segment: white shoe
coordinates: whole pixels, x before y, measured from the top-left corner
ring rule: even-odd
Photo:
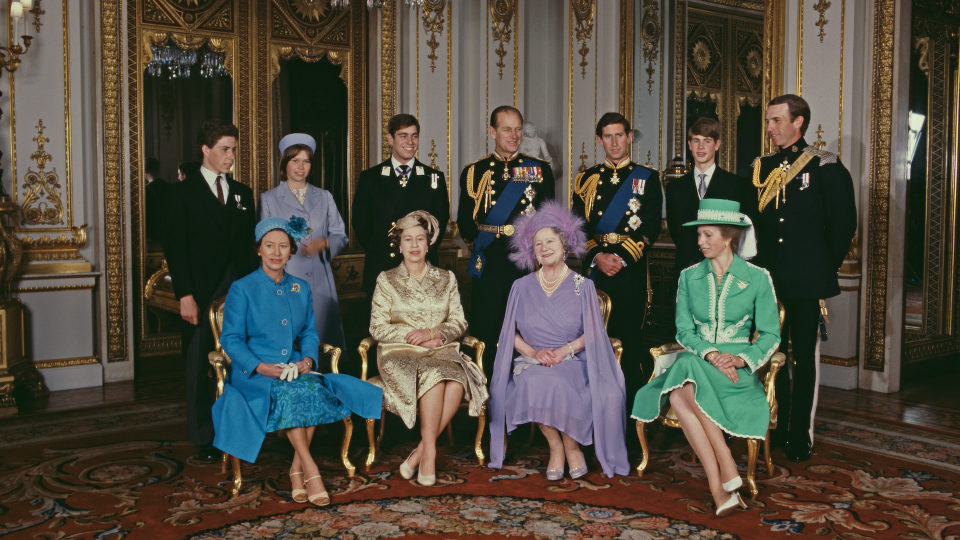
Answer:
[[[721,518],[729,515],[734,512],[734,511],[738,505],[747,510],[747,506],[746,504],[738,493],[733,493],[727,502],[717,508],[716,512],[716,516]]]
[[[727,482],[722,483],[722,487],[725,491],[729,493],[733,493],[743,486],[742,478],[738,476],[733,479]]]
[[[433,486],[436,482],[436,474],[427,476],[419,473],[417,475],[417,480],[421,485],[426,487]]]
[[[400,474],[404,479],[408,480],[412,479],[414,475],[419,467],[419,463],[417,467],[410,467],[407,462],[412,455],[416,452],[416,447],[399,467]]]

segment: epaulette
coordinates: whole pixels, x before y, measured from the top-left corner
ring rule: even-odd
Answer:
[[[832,163],[836,163],[838,159],[838,155],[822,150],[820,150],[815,147],[811,145],[804,148],[803,151],[811,155],[820,159],[820,166]]]
[[[755,159],[751,164],[751,168],[755,167],[756,163],[764,158],[772,156],[776,154],[778,152],[774,151],[772,152],[767,154],[756,158]]]

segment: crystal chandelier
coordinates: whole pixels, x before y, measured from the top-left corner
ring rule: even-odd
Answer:
[[[189,78],[192,73],[191,69],[197,62],[200,56],[199,75],[204,78],[210,78],[217,76],[229,75],[224,65],[225,57],[223,53],[205,52],[201,55],[195,50],[185,50],[175,46],[162,46],[154,45],[150,47],[154,58],[146,67],[147,75],[158,77],[166,73],[170,79]]]

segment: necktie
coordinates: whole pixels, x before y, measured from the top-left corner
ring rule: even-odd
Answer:
[[[705,195],[707,187],[705,181],[706,174],[704,173],[699,174],[700,182],[698,190],[698,195],[700,199],[703,199]]]
[[[223,190],[221,184],[221,175],[218,175],[216,179],[217,196],[219,201],[221,205],[225,205],[225,200]]]
[[[406,165],[401,165],[397,167],[397,172],[400,179],[400,183],[402,187],[405,187],[407,183],[407,175],[410,168]]]

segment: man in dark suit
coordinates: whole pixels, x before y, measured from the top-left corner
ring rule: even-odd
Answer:
[[[756,191],[747,180],[721,168],[716,163],[716,154],[721,145],[721,125],[717,120],[705,117],[697,120],[688,131],[688,145],[693,156],[694,169],[682,177],[667,183],[665,187],[667,222],[669,231],[676,247],[675,256],[675,274],[678,280],[682,270],[704,259],[698,247],[696,227],[683,227],[683,223],[696,220],[700,200],[704,198],[733,200],[740,203],[740,208],[754,221],[756,217]]]
[[[471,256],[468,262],[468,273],[473,277],[469,329],[471,335],[483,341],[489,351],[495,351],[506,310],[507,301],[513,282],[524,274],[509,259],[509,238],[514,232],[512,223],[521,213],[532,214],[543,201],[553,199],[555,191],[555,182],[549,163],[519,153],[519,148],[522,138],[523,117],[515,107],[499,106],[491,113],[488,135],[495,141],[495,152],[465,167],[460,176],[460,190],[457,223],[461,235],[466,242],[473,244]],[[492,375],[493,361],[489,361],[483,364],[488,378]]]
[[[753,261],[770,271],[778,298],[783,303],[786,316],[782,333],[781,349],[791,340],[794,361],[792,394],[789,369],[781,369],[776,382],[779,422],[772,442],[785,447],[788,459],[798,462],[808,460],[812,452],[813,424],[819,380],[819,346],[821,339],[821,312],[823,299],[839,295],[838,271],[844,260],[857,226],[857,212],[852,177],[837,156],[808,145],[802,137],[810,123],[810,108],[806,101],[796,95],[788,94],[772,99],[766,113],[766,129],[778,150],[753,161],[753,183],[760,191],[757,217],[758,255]]]
[[[595,281],[596,288],[610,295],[612,306],[608,327],[608,334],[623,341],[623,354],[621,364],[625,379],[628,403],[632,403],[633,396],[648,379],[653,365],[641,344],[642,325],[647,303],[647,253],[660,234],[663,197],[657,172],[632,162],[629,157],[633,135],[628,121],[621,113],[609,112],[600,117],[596,127],[596,138],[605,151],[605,161],[580,173],[574,181],[573,211],[586,218],[587,252],[583,262],[583,273]]]
[[[207,312],[213,300],[227,293],[233,281],[255,269],[254,242],[256,215],[252,190],[227,176],[233,167],[238,135],[236,126],[216,120],[207,120],[198,134],[198,145],[202,162],[200,169],[189,172],[185,180],[173,186],[164,250],[175,294],[179,300],[182,320],[182,347],[186,364],[187,430],[188,439],[198,445],[198,456],[202,459],[217,459],[220,455],[212,445],[214,434],[211,412],[214,397],[208,376],[209,366],[207,355],[216,348]]]
[[[438,265],[438,248],[450,218],[450,204],[447,184],[443,173],[426,165],[414,157],[418,151],[420,126],[417,118],[408,114],[399,114],[389,119],[387,139],[393,150],[390,159],[360,173],[353,204],[352,225],[365,254],[362,289],[372,299],[378,275],[382,272],[397,267],[401,261],[397,247],[387,235],[398,219],[415,210],[424,210],[436,217],[440,225],[439,236],[428,252],[427,258],[434,265]]]

